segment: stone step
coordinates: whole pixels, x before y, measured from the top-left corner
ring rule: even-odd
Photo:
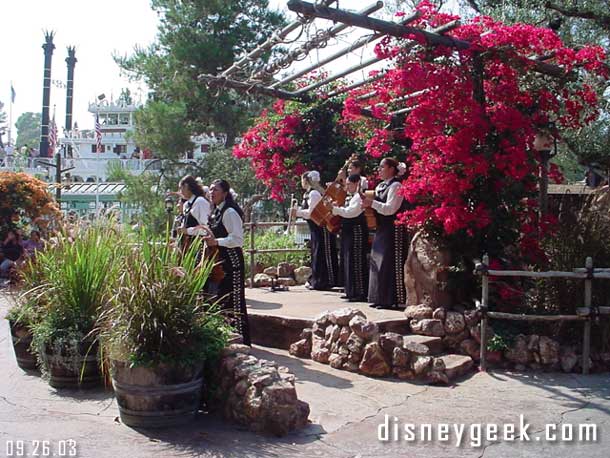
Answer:
[[[448,354],[440,357],[440,359],[444,361],[445,367],[445,372],[448,378],[452,380],[463,375],[467,373],[471,370],[474,363],[471,357],[462,355],[454,354]]]
[[[432,355],[439,355],[443,350],[443,345],[441,337],[432,337],[420,335],[405,335],[403,339],[403,346],[408,350],[419,354],[431,356]],[[428,351],[424,351],[427,347]]]

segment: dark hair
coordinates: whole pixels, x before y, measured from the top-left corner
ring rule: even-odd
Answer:
[[[179,186],[186,185],[191,192],[196,196],[204,196],[204,192],[203,189],[193,176],[188,175],[180,179]]]
[[[30,233],[30,238],[35,234],[39,236],[37,237],[41,237],[41,236],[40,232],[36,230],[32,230]]]
[[[350,164],[352,167],[356,167],[360,169],[362,172],[363,166],[363,165],[361,161],[359,160],[354,160],[350,162]]]
[[[361,179],[361,176],[358,174],[351,174],[346,180],[352,183],[359,183]]]
[[[385,161],[387,165],[393,168],[394,168],[395,172],[394,175],[397,176],[399,171],[398,168],[399,163],[398,162],[396,159],[389,157],[385,157],[387,158],[382,159],[381,163]]]
[[[226,206],[234,209],[239,215],[243,222],[244,217],[244,213],[240,207],[234,199],[230,191],[231,189],[230,184],[225,180],[221,179],[217,179],[212,182],[212,185],[219,186],[222,190],[222,191],[226,193],[225,202]]]

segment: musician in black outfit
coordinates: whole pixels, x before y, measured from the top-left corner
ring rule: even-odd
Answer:
[[[211,210],[210,202],[205,198],[203,189],[193,176],[187,175],[179,182],[180,192],[185,201],[182,206],[182,222],[181,227],[176,230],[182,236],[184,241],[184,235],[192,237],[204,235],[204,232],[195,226],[207,225]],[[182,246],[185,247],[186,245],[183,241]]]
[[[408,235],[405,226],[395,224],[397,214],[405,210],[403,197],[399,192],[401,185],[399,178],[399,163],[391,158],[386,158],[381,161],[379,168],[379,175],[383,181],[376,186],[374,200],[367,198],[363,201],[363,208],[372,207],[376,213],[377,226],[371,250],[368,299],[372,307],[379,308],[396,308],[404,306],[406,302],[406,291],[404,283],[404,265],[408,252]]]
[[[368,263],[367,259],[368,249],[368,229],[366,219],[363,210],[361,197],[359,193],[361,184],[361,175],[353,174],[347,178],[346,189],[349,194],[343,207],[333,207],[332,213],[341,217],[341,258],[343,270],[343,276],[345,291],[345,298],[352,302],[363,302],[367,300],[368,282]]]
[[[301,180],[302,187],[306,190],[304,197],[302,206],[298,209],[294,209],[294,216],[303,218],[307,221],[310,231],[310,244],[312,273],[308,281],[310,289],[321,290],[327,290],[338,284],[338,262],[336,242],[336,236],[328,231],[326,227],[321,227],[311,220],[311,216],[312,212],[316,206],[322,199],[324,191],[320,184],[320,176],[318,171],[310,171],[302,175]]]
[[[245,268],[242,248],[243,244],[243,212],[232,196],[229,183],[224,180],[215,180],[210,187],[211,198],[214,208],[209,219],[209,227],[213,234],[205,238],[207,246],[218,246],[219,252],[219,258],[225,275],[218,287],[217,295],[221,299],[223,310],[227,311],[236,329],[243,337],[243,344],[251,345],[248,319],[245,298]]]

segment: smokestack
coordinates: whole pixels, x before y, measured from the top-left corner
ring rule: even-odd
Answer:
[[[66,109],[65,128],[68,132],[72,130],[73,93],[74,81],[74,70],[77,60],[75,56],[75,47],[67,46],[68,56],[65,60],[67,64],[67,80],[66,103]],[[67,150],[68,157],[72,157],[72,148],[69,144]]]
[[[41,130],[40,157],[48,157],[49,141],[48,135],[49,133],[49,111],[51,83],[51,68],[52,56],[55,46],[53,43],[54,32],[45,31],[45,43],[42,47],[45,55],[43,87],[43,96]]]

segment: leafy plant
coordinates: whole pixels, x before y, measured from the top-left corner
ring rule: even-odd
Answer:
[[[293,248],[299,248],[295,241],[293,236],[275,232],[271,230],[266,231],[255,235],[255,245],[256,249],[270,249]],[[257,254],[255,259],[259,263],[263,264],[265,267],[276,266],[281,262],[288,262],[297,265],[301,265],[309,261],[309,254],[304,252],[292,252],[290,253],[269,253]]]
[[[138,245],[125,253],[124,267],[109,305],[100,318],[99,325],[104,346],[110,359],[128,362],[132,367],[153,365],[161,363],[182,364],[187,365],[215,358],[227,342],[231,329],[224,321],[218,305],[207,303],[202,293],[213,266],[211,261],[198,262],[197,252],[200,248],[200,241],[195,241],[183,256],[166,243],[152,237],[145,230],[141,235]]]
[[[30,328],[41,320],[43,316],[44,302],[44,292],[46,279],[42,270],[36,261],[36,258],[30,258],[19,268],[19,286],[23,292],[16,298],[16,302],[7,313],[6,319],[12,323]]]
[[[487,351],[503,351],[509,348],[509,340],[501,335],[496,334],[488,340],[487,347]]]

